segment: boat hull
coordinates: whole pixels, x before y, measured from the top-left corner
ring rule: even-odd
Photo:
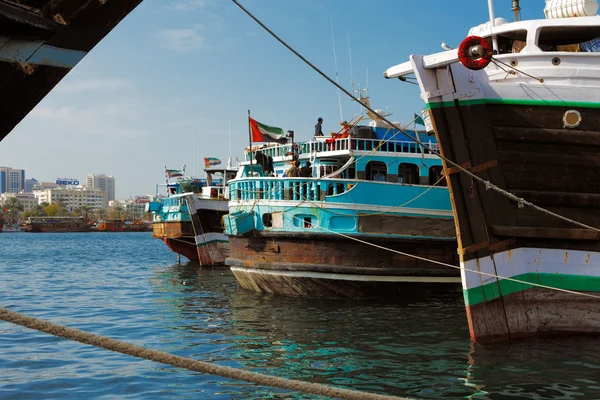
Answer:
[[[600,333],[600,235],[592,230],[585,229],[517,203],[446,166],[445,172],[450,175],[449,185],[458,233],[462,264],[465,268],[463,284],[471,337],[481,343],[507,341],[533,336]],[[478,170],[478,175],[499,187],[542,207],[571,219],[600,227],[600,183],[594,176],[600,165],[597,153],[600,149],[600,109],[588,107],[583,103],[539,104],[532,102],[480,100],[430,108],[442,154],[459,164]],[[580,124],[574,129],[566,128],[563,118],[574,109],[581,115]],[[529,287],[525,282],[540,283],[549,282],[547,286],[574,291],[569,293],[549,288]],[[523,280],[521,284],[507,281],[502,277]],[[525,287],[513,293],[510,288],[520,285]],[[479,275],[483,271],[490,275]]]
[[[226,260],[241,287],[258,292],[318,298],[375,298],[392,296],[396,297],[405,296],[413,298],[417,295],[425,296],[435,293],[460,293],[460,270],[424,261],[396,252],[403,252],[446,263],[457,265],[456,242],[449,240],[394,240],[372,237],[360,239],[395,251],[388,251],[348,238],[328,234],[274,233],[254,231],[247,236],[229,236],[230,248],[230,257]]]
[[[227,214],[228,206],[228,201],[224,199],[210,199],[200,198],[195,195],[185,196],[186,205],[190,213],[191,223],[194,234],[198,262],[203,266],[224,266],[226,258],[229,252],[229,242],[227,237],[223,232],[223,227],[221,223],[223,216]]]
[[[153,232],[152,236],[159,239],[163,240],[169,249],[178,254],[182,255],[191,261],[198,261],[198,254],[196,247],[195,239],[191,221],[171,221],[167,222],[155,222],[152,224]]]

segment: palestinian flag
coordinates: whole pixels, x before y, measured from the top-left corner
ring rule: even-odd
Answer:
[[[249,117],[250,126],[251,128],[252,142],[276,142],[282,144],[287,143],[287,139],[282,129],[281,128],[265,125]]]
[[[217,165],[221,164],[221,160],[217,158],[205,157],[204,159],[205,167],[208,168],[208,167]]]
[[[181,177],[183,176],[183,172],[180,170],[170,169],[166,169],[165,171],[169,179],[170,178],[177,177]]]

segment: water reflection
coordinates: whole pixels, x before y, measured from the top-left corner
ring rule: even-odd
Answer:
[[[197,265],[190,263],[163,270],[153,278],[157,288],[163,295],[159,306],[165,327],[177,332],[177,341],[194,357],[281,376],[379,393],[420,398],[466,398],[497,399],[506,397],[528,399],[576,399],[600,394],[598,379],[600,368],[593,357],[600,349],[597,339],[586,338],[516,344],[511,346],[482,347],[470,341],[462,301],[451,298],[433,298],[426,301],[404,303],[340,300],[318,300],[265,295],[238,289],[232,274],[225,270],[203,270],[197,273]],[[247,385],[221,384],[227,387],[226,392],[235,398],[287,397],[286,392],[265,388],[258,390]]]

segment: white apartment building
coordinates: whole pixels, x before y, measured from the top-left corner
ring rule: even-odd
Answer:
[[[61,187],[43,190],[34,190],[33,194],[37,197],[39,203],[46,202],[49,204],[60,201],[68,211],[73,211],[74,209],[86,206],[92,210],[96,210],[106,207],[106,200],[105,193],[99,189],[89,189],[88,187]]]
[[[109,176],[102,174],[88,174],[86,177],[86,187],[90,189],[98,189],[102,190],[105,194],[106,203],[104,205],[105,208],[108,207],[109,202],[115,200],[115,179],[113,176]]]
[[[24,208],[23,211],[31,211],[35,206],[39,204],[38,199],[31,193],[4,193],[0,195],[0,204],[2,205],[11,197],[16,197],[20,201]]]

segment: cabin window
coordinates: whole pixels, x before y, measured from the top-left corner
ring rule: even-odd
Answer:
[[[372,161],[367,164],[366,171],[367,175],[367,179],[373,181],[381,181],[385,182],[387,179],[387,165],[382,162]]]
[[[398,170],[398,182],[405,184],[419,184],[419,169],[417,165],[408,163],[400,163]]]
[[[553,26],[540,29],[538,43],[538,47],[544,51],[570,51],[574,52],[583,51],[591,51],[585,42],[589,42],[600,37],[600,31],[597,26]]]
[[[311,228],[312,226],[312,218],[310,217],[304,217],[303,220],[303,224],[304,228]]]
[[[263,225],[265,228],[272,227],[273,221],[272,214],[270,213],[266,213],[262,215],[262,219]]]
[[[518,30],[516,31],[505,32],[497,35],[498,50],[499,54],[515,53],[519,53],[525,45],[526,42],[527,32],[526,30]],[[492,46],[492,42],[491,38],[486,39]]]
[[[441,166],[432,166],[429,170],[429,185],[434,185],[439,179],[439,184],[438,182],[436,186],[447,186],[446,180],[444,176],[443,175],[443,167]]]

